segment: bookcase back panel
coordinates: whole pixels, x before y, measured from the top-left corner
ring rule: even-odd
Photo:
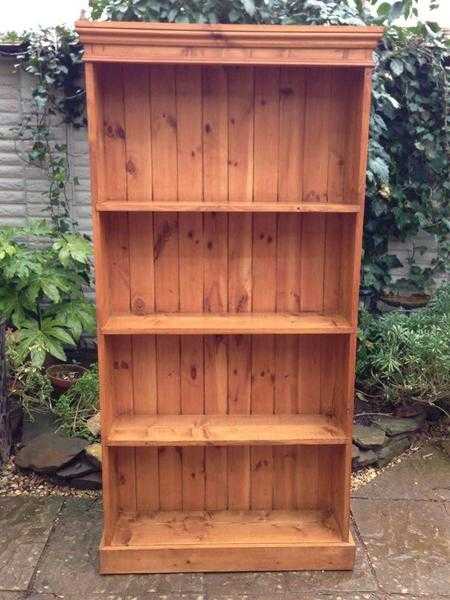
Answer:
[[[351,162],[355,148],[354,132],[363,81],[363,69],[345,69],[277,67],[126,65],[106,64],[98,67],[101,84],[104,148],[104,196],[99,201],[124,201],[237,202],[242,201],[325,202],[358,203],[354,179],[354,166]]]
[[[118,512],[143,514],[158,510],[166,511],[179,510],[287,510],[316,509],[330,512],[335,509],[335,489],[343,468],[344,448],[337,446],[284,446],[268,447],[260,446],[220,447],[210,446],[205,448],[162,447],[158,448],[116,448],[111,450],[118,482]]]
[[[106,241],[111,313],[150,314],[154,312],[313,312],[347,315],[350,311],[348,294],[344,292],[353,262],[355,215],[287,214],[231,214],[216,213],[196,214],[191,213],[127,214],[103,214]]]

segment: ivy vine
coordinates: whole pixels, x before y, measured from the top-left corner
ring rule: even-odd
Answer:
[[[64,27],[56,27],[27,32],[22,37],[22,50],[16,55],[18,66],[33,77],[34,81],[30,111],[25,115],[16,130],[16,138],[20,154],[26,163],[42,168],[47,173],[49,188],[45,194],[48,199],[51,219],[56,229],[63,233],[74,229],[76,224],[71,216],[70,205],[70,187],[78,185],[78,179],[71,174],[69,152],[67,143],[58,141],[55,137],[55,127],[63,123],[78,127],[84,126],[84,91],[81,86],[82,74],[82,50],[75,32]]]
[[[157,21],[161,22],[319,24],[383,24],[388,26],[382,43],[376,52],[367,180],[365,237],[362,278],[363,291],[373,298],[385,291],[403,286],[421,290],[427,289],[448,264],[450,223],[448,203],[449,191],[445,119],[445,59],[447,50],[442,34],[436,26],[420,23],[416,27],[398,28],[390,23],[398,17],[417,16],[417,0],[386,1],[340,0],[128,0],[90,0],[92,18],[122,21]],[[77,183],[70,173],[67,145],[56,143],[51,137],[51,126],[55,117],[76,128],[84,124],[84,92],[80,83],[82,72],[82,50],[73,31],[62,27],[25,34],[25,49],[18,57],[18,64],[37,79],[33,93],[34,111],[21,125],[19,137],[29,141],[28,160],[47,169],[50,182],[49,201],[55,226],[63,230],[74,226],[70,216],[67,188]],[[401,265],[399,258],[388,253],[388,240],[393,237],[402,241],[413,238],[420,231],[427,231],[438,238],[438,254],[429,267],[420,268],[415,258],[423,249],[418,247],[408,260],[408,278],[393,284],[391,271]]]
[[[390,28],[376,54],[377,66],[375,70],[369,154],[363,274],[363,284],[367,290],[380,291],[392,285],[390,270],[402,266],[396,255],[388,255],[388,239],[393,238],[403,241],[413,238],[422,230],[435,236],[437,241],[437,254],[428,267],[422,268],[416,263],[416,256],[426,251],[424,247],[415,247],[407,263],[408,270],[407,277],[397,281],[395,288],[409,290],[423,290],[430,287],[437,275],[443,274],[448,266],[450,225],[449,204],[448,155],[446,151],[446,84],[445,61],[447,50],[441,33],[426,25],[420,24],[414,28]]]

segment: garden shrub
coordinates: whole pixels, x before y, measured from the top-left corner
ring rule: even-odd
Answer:
[[[357,369],[357,386],[361,395],[366,398],[381,403],[389,402],[393,405],[408,403],[436,404],[444,408],[450,403],[450,284],[444,284],[438,291],[427,307],[410,313],[395,311],[379,316],[372,315],[367,311],[363,311],[360,317],[359,342]]]
[[[16,330],[12,335],[16,343],[17,361],[30,359],[33,365],[42,366],[48,354],[61,360],[66,360],[64,346],[75,346],[83,332],[92,333],[95,325],[94,308],[92,303],[86,300],[83,289],[90,284],[90,265],[91,245],[83,236],[72,233],[60,234],[55,228],[43,221],[37,221],[19,228],[7,227],[0,228],[0,312]]]
[[[52,409],[54,413],[58,418],[61,424],[61,430],[66,434],[70,436],[74,435],[92,440],[94,437],[86,426],[86,421],[96,413],[99,409],[99,383],[98,366],[94,365],[86,372],[63,394],[54,399]]]
[[[52,403],[52,394],[53,390],[51,382],[44,369],[34,364],[28,359],[24,359],[20,351],[11,331],[8,331],[6,337],[6,354],[8,369],[7,394],[15,398],[28,416],[29,418],[33,419],[35,413],[51,411]]]

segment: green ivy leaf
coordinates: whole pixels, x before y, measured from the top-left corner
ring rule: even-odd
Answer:
[[[255,4],[253,0],[242,0],[242,4],[243,4],[245,10],[249,16],[253,17],[256,11],[256,9]]]
[[[390,66],[391,70],[396,76],[400,76],[403,72],[403,63],[398,59],[395,58],[391,61]]]

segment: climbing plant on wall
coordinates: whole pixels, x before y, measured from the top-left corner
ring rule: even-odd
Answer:
[[[367,181],[367,201],[362,281],[365,293],[375,296],[388,289],[401,285],[423,290],[432,284],[437,274],[442,273],[448,260],[448,244],[450,225],[448,206],[449,184],[447,180],[448,160],[445,149],[445,46],[441,32],[430,25],[421,23],[415,27],[401,28],[391,25],[391,21],[400,16],[417,16],[417,0],[369,2],[378,6],[371,11],[362,0],[140,0],[91,0],[92,17],[96,19],[176,22],[314,24],[385,24],[387,28],[383,42],[376,53]],[[64,122],[77,126],[82,125],[84,96],[80,83],[82,51],[73,32],[62,27],[25,35],[26,49],[19,57],[19,64],[35,77],[36,85],[33,93],[38,115],[45,117],[42,124],[37,120],[27,123],[24,130],[31,142],[30,159],[46,165],[51,183],[49,198],[56,221],[63,227],[70,225],[66,188],[77,182],[71,179],[66,145],[50,144],[49,118],[60,117]],[[399,259],[388,251],[388,240],[393,237],[402,240],[413,238],[421,230],[437,236],[439,253],[428,268],[420,268],[415,260],[423,249],[417,247],[409,261],[407,278],[394,285],[391,276],[392,269],[401,266]]]
[[[18,65],[33,77],[33,86],[31,107],[16,130],[17,140],[21,142],[19,147],[21,155],[27,163],[43,168],[48,176],[49,186],[47,194],[51,218],[55,227],[61,232],[72,230],[75,225],[70,213],[70,188],[78,183],[76,178],[71,175],[67,142],[55,140],[55,126],[64,123],[79,127],[84,124],[84,91],[81,86],[82,74],[82,50],[78,42],[75,32],[64,27],[57,27],[27,32],[22,37],[22,49],[17,55]]]
[[[432,283],[436,275],[444,272],[449,258],[450,217],[448,204],[450,185],[448,178],[448,156],[446,151],[445,60],[447,50],[440,32],[421,24],[413,28],[390,28],[377,52],[377,65],[374,76],[374,99],[372,112],[366,211],[364,271],[363,283],[377,292],[390,284],[390,269],[400,266],[398,257],[388,254],[388,239],[393,237],[403,241],[413,238],[422,230],[437,236],[438,254],[427,268],[420,268],[414,259],[427,248],[416,247],[409,260],[407,277],[397,283],[397,287],[425,289]]]

